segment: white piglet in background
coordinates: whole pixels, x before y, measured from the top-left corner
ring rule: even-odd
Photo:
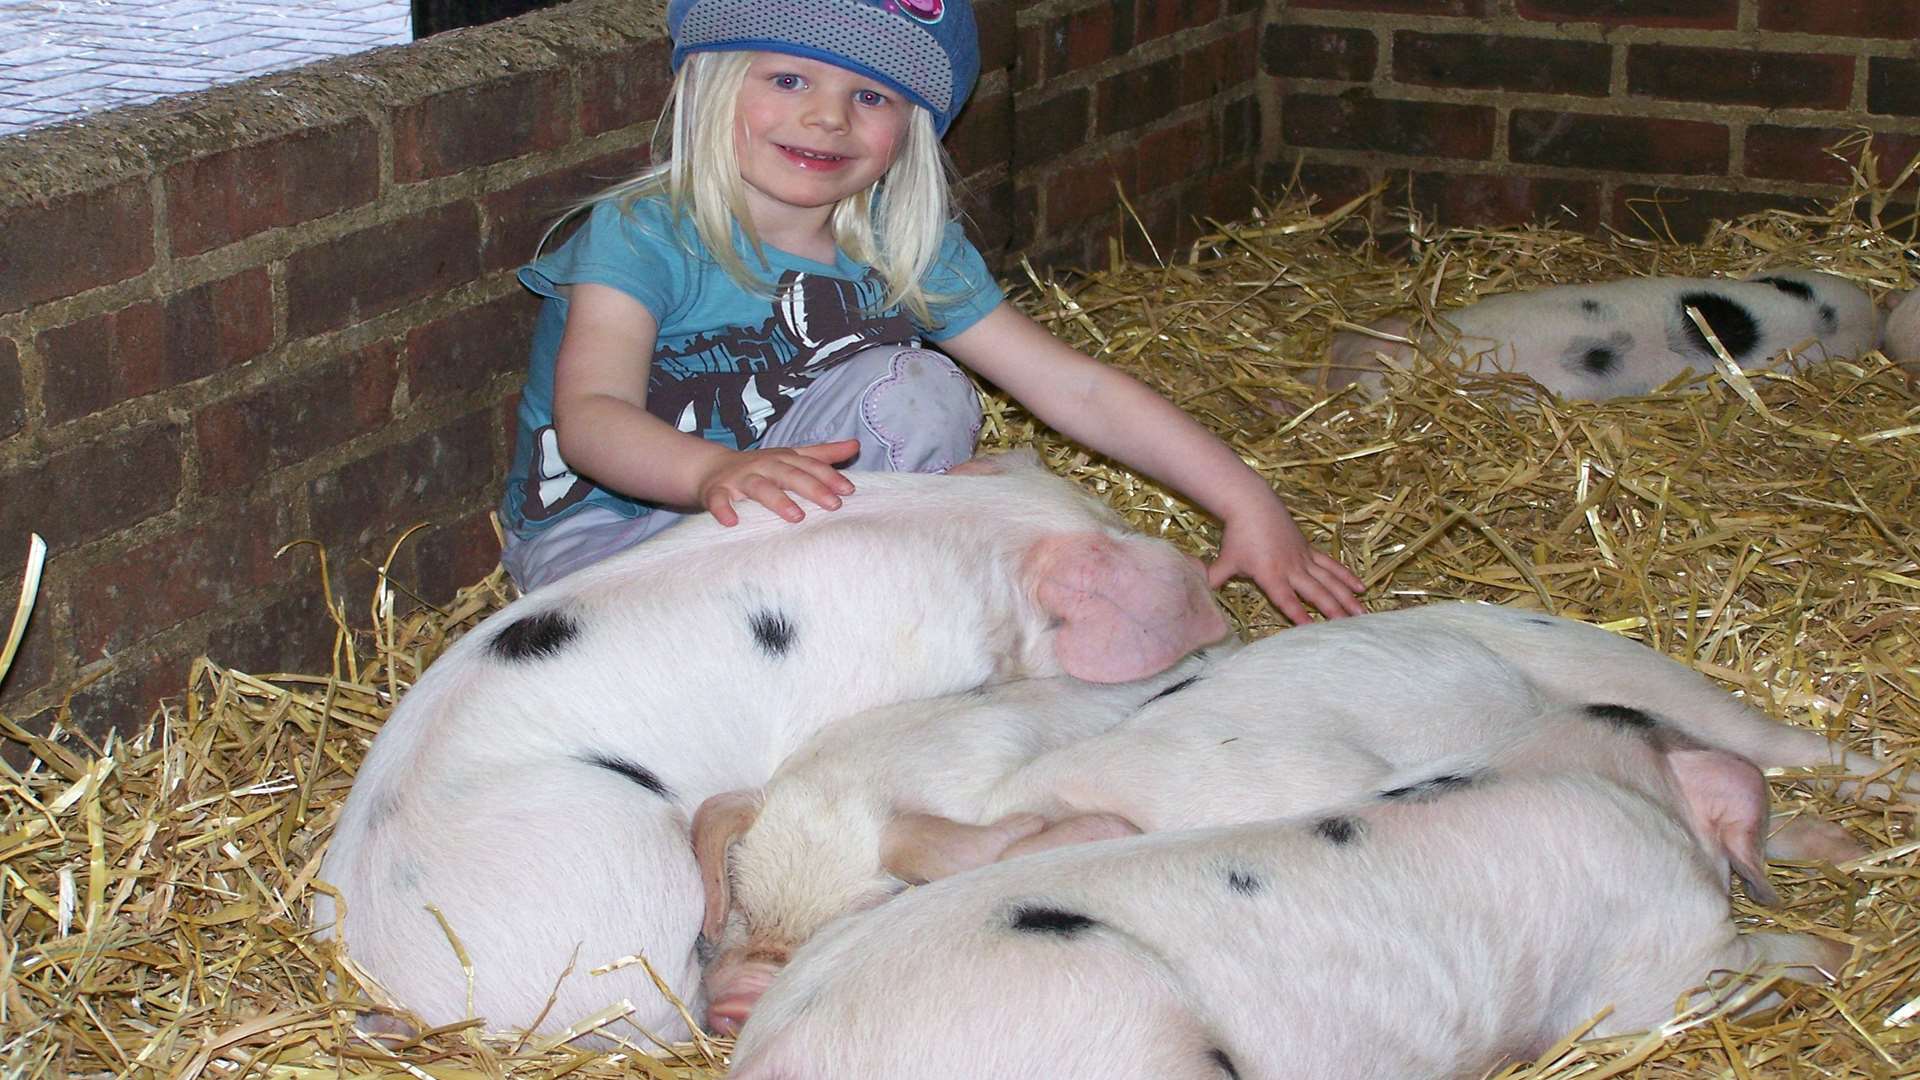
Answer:
[[[349,957],[430,1025],[458,1021],[473,1011],[495,1027],[561,1031],[623,998],[634,1002],[633,1024],[666,1037],[683,1027],[639,964],[595,976],[590,970],[640,953],[689,1002],[698,1001],[696,946],[704,895],[688,837],[689,818],[708,795],[764,783],[780,760],[831,720],[872,707],[1033,675],[1120,681],[1149,676],[1228,632],[1196,559],[1126,529],[1118,515],[1028,458],[1003,459],[971,476],[866,475],[842,508],[792,525],[750,507],[730,530],[703,516],[507,605],[438,658],[399,703],[362,764],[319,874],[345,902],[316,904],[316,925],[337,925]],[[472,959],[471,986],[446,931],[451,929]]]
[[[1849,950],[1808,935],[1735,933],[1724,884],[1730,863],[1765,896],[1757,843],[1766,814],[1766,782],[1747,760],[1697,744],[1661,721],[1630,709],[1573,707],[1542,719],[1514,742],[1390,777],[1391,789],[1311,816],[1228,828],[1162,833],[1043,852],[938,882],[827,930],[799,952],[740,1034],[730,1075],[737,1080],[1218,1080],[1268,1078],[1451,1080],[1533,1057],[1608,1008],[1595,1033],[1635,1031],[1670,1018],[1676,1000],[1715,971],[1784,962],[1808,979],[1839,968]]]
[[[693,836],[707,890],[706,935],[718,953],[707,973],[711,1027],[736,1029],[796,947],[835,918],[876,905],[902,887],[1061,843],[1154,831],[1246,823],[1307,813],[1393,786],[1392,776],[1534,732],[1541,713],[1566,704],[1657,715],[1677,734],[1765,766],[1843,765],[1865,775],[1882,768],[1873,757],[1846,753],[1817,733],[1777,723],[1678,662],[1631,640],[1574,620],[1480,604],[1440,603],[1290,629],[1235,651],[1216,648],[1142,685],[1091,688],[1068,680],[1044,680],[872,712],[829,728],[781,768],[765,789],[717,795],[696,816]],[[1858,850],[1841,827],[1803,816],[1781,826],[1772,849],[1783,856],[1840,859]]]
[[[1658,277],[1569,285],[1494,295],[1440,314],[1458,333],[1437,339],[1415,335],[1415,321],[1402,315],[1377,324],[1367,333],[1348,331],[1335,335],[1326,374],[1328,390],[1360,381],[1370,392],[1380,390],[1384,368],[1412,368],[1423,342],[1432,355],[1446,355],[1470,369],[1522,373],[1557,394],[1574,399],[1603,399],[1649,393],[1687,372],[1703,375],[1716,369],[1716,357],[1686,308],[1698,309],[1730,356],[1744,368],[1796,365],[1836,357],[1857,357],[1880,346],[1882,315],[1864,290],[1840,276],[1808,271],[1775,271],[1747,280]]]

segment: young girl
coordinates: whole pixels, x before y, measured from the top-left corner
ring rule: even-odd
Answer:
[[[1210,584],[1246,575],[1295,623],[1308,618],[1303,601],[1331,618],[1359,612],[1357,577],[1308,543],[1270,487],[1225,445],[1146,386],[1068,347],[1009,304],[954,218],[941,139],[979,74],[977,35],[969,0],[671,0],[667,25],[674,40],[671,145],[648,172],[595,198],[584,226],[561,247],[521,270],[521,281],[543,297],[503,516],[511,532],[503,562],[526,591],[641,541],[687,513],[705,509],[727,526],[738,522],[734,504],[747,499],[798,522],[804,502],[831,512],[855,487],[839,468],[942,471],[970,457],[981,419],[977,394],[949,356],[1008,393],[1055,430],[1184,492],[1225,524]]]

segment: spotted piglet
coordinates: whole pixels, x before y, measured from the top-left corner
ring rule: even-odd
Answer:
[[[1866,292],[1842,277],[1810,271],[1776,271],[1744,281],[1669,277],[1639,278],[1493,295],[1441,315],[1451,328],[1437,337],[1416,331],[1413,319],[1395,316],[1363,332],[1343,331],[1332,342],[1326,375],[1328,390],[1359,382],[1370,392],[1381,389],[1385,368],[1411,368],[1421,353],[1444,355],[1472,370],[1519,372],[1567,399],[1602,399],[1647,394],[1689,371],[1701,375],[1714,370],[1717,361],[1704,333],[1686,312],[1697,308],[1729,355],[1746,368],[1796,365],[1833,357],[1855,357],[1880,346],[1881,316]]]
[[[643,954],[675,992],[698,1007],[696,946],[704,895],[689,840],[689,817],[709,795],[764,783],[781,759],[832,720],[864,709],[1034,675],[1116,682],[1148,676],[1228,631],[1196,560],[1126,529],[1118,516],[1027,456],[950,476],[867,474],[841,509],[791,525],[749,506],[734,529],[697,517],[638,547],[522,597],[479,625],[425,671],[375,740],[347,800],[320,872],[344,903],[318,902],[317,926],[337,924],[349,957],[430,1025],[481,1015],[494,1027],[561,1031],[625,998],[633,1003],[632,1023],[663,1036],[684,1029],[638,964],[594,976],[591,969]],[[471,959],[471,983],[448,933]]]
[[[1047,851],[944,880],[830,928],[799,952],[741,1032],[729,1076],[739,1080],[879,1080],[907,1076],[1007,1080],[1189,1080],[1294,1076],[1324,1079],[1472,1077],[1539,1053],[1605,1009],[1597,1035],[1639,1030],[1669,1018],[1676,1000],[1717,971],[1786,963],[1804,978],[1838,969],[1848,950],[1808,935],[1735,933],[1724,883],[1729,864],[1769,899],[1759,862],[1767,792],[1760,772],[1742,758],[1702,747],[1655,718],[1621,706],[1572,706],[1514,742],[1395,775],[1367,796],[1312,815],[1244,826],[1162,833]]]
[[[1667,717],[1670,728],[1702,745],[1734,753],[1765,766],[1842,766],[1864,776],[1881,772],[1883,762],[1845,751],[1818,733],[1777,722],[1673,659],[1627,638],[1578,621],[1484,604],[1439,603],[1290,629],[1237,650],[1213,649],[1143,683],[1092,688],[1069,679],[1032,681],[861,714],[820,733],[759,789],[714,796],[694,818],[694,841],[707,889],[705,935],[717,948],[706,974],[711,1029],[737,1030],[793,951],[832,920],[880,903],[903,886],[1062,843],[1156,831],[1249,823],[1331,807],[1389,782],[1394,774],[1526,735],[1552,707],[1598,700]],[[1841,860],[1858,852],[1844,828],[1799,816],[1777,829],[1769,846],[1782,857]]]

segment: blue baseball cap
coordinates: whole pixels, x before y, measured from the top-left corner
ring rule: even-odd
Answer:
[[[738,50],[779,52],[828,62],[888,85],[931,112],[937,130],[943,137],[978,79],[980,63],[978,34],[970,0],[670,0],[666,26],[675,43],[671,61],[676,72],[687,55],[695,51]]]

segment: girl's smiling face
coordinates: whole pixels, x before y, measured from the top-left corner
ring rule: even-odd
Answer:
[[[737,99],[734,134],[735,148],[756,230],[774,235],[813,224],[824,230],[827,211],[840,200],[870,187],[886,173],[904,136],[913,105],[887,85],[824,62],[778,53],[755,53]]]

